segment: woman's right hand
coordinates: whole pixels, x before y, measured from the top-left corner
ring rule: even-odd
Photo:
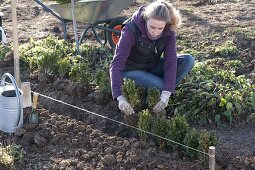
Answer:
[[[117,97],[118,102],[119,102],[118,106],[119,108],[124,114],[129,115],[130,115],[135,113],[132,107],[127,101],[125,97],[121,95],[122,96]]]

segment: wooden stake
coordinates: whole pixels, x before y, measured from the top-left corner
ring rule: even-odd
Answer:
[[[210,146],[209,149],[209,170],[215,170],[215,147],[214,146]]]
[[[17,11],[16,13],[17,4],[16,0],[12,0],[12,16],[13,32],[13,46],[14,50],[13,48],[14,54],[14,76],[16,80],[18,87],[22,86],[21,85],[20,74],[19,55],[18,39],[17,22]]]
[[[38,101],[39,94],[37,93],[33,93],[33,109],[36,110],[37,109]]]
[[[23,92],[23,100],[22,105],[23,103],[23,108],[31,107],[32,106],[31,95],[31,86],[30,82],[22,82],[21,85],[21,89]]]

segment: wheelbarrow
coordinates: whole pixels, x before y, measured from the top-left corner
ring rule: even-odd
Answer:
[[[91,29],[97,41],[102,45],[104,45],[108,43],[110,48],[114,49],[119,40],[121,25],[127,18],[125,17],[116,17],[122,10],[131,4],[133,0],[81,0],[75,3],[75,17],[77,22],[84,23],[85,27],[78,41],[79,46],[85,38],[89,29]],[[45,11],[50,13],[62,22],[63,30],[64,31],[63,36],[66,41],[66,35],[67,31],[66,24],[72,21],[72,7],[71,3],[61,4],[52,3],[47,5],[40,0],[35,0],[38,4],[42,6]],[[100,39],[96,30],[104,30],[104,42]]]

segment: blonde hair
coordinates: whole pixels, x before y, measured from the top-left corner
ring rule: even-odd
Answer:
[[[170,3],[163,0],[158,0],[156,1],[151,3],[147,6],[143,12],[143,17],[145,20],[146,21],[151,18],[162,21],[164,21],[168,24],[170,25],[170,30],[175,31],[177,31],[177,29],[180,25],[181,21],[181,17],[179,11]]]

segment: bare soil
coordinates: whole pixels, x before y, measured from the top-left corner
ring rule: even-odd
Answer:
[[[136,131],[133,129],[97,116],[85,111],[80,110],[40,96],[38,113],[39,113],[39,126],[33,127],[27,124],[28,120],[27,115],[32,109],[24,109],[25,121],[24,128],[16,133],[14,138],[17,143],[22,145],[26,152],[26,160],[17,169],[124,169],[208,169],[208,165],[201,160],[191,160],[182,154],[169,150],[161,150],[152,142],[143,142],[138,140]],[[183,17],[183,24],[179,32],[184,37],[194,44],[201,42],[209,35],[214,32],[221,33],[225,30],[230,29],[242,28],[247,29],[254,29],[255,17],[255,0],[242,0],[244,1],[232,0],[226,1],[222,0],[215,3],[207,3],[210,1],[186,1],[176,0],[172,2],[180,10]],[[32,78],[28,72],[22,69],[21,76],[22,82],[28,81],[31,82],[32,90],[87,110],[110,118],[119,121],[123,121],[123,116],[119,111],[117,107],[117,103],[111,100],[111,96],[95,92],[87,93],[85,89],[68,81],[60,81],[53,77],[40,77]],[[217,169],[255,169],[255,124],[251,122],[244,122],[237,125],[227,125],[223,128],[219,128],[209,125],[199,126],[196,128],[203,129],[215,130],[219,136],[219,144],[216,149],[216,157]],[[35,1],[29,0],[17,0],[18,27],[19,43],[27,43],[31,38],[38,39],[44,38],[50,35],[54,35],[62,38],[63,29],[59,20],[43,10]],[[0,12],[4,12],[3,22],[3,26],[6,31],[10,41],[12,41],[12,29],[11,2],[0,0]],[[243,69],[240,73],[250,73],[254,68],[254,41],[249,52],[244,52],[240,55],[246,59],[246,63]],[[0,62],[0,73],[10,72],[13,75],[13,59],[9,58]],[[129,17],[139,6],[148,3],[145,1],[139,0],[123,11],[120,15]],[[68,30],[68,41],[74,41],[73,30],[69,23]],[[89,32],[89,38],[84,41],[87,43],[96,43],[94,38]],[[0,141],[10,137],[9,134],[0,133]],[[79,33],[81,33],[84,24],[78,23]],[[217,40],[210,43],[217,44]],[[0,165],[0,169],[5,168]]]

